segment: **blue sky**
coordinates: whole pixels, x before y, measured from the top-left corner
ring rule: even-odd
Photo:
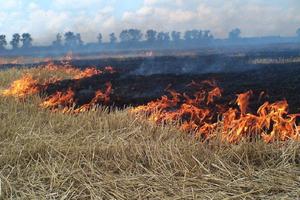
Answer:
[[[56,33],[62,33],[70,30],[76,32],[80,32],[84,40],[88,42],[96,39],[97,33],[102,32],[105,39],[110,32],[119,33],[122,29],[131,27],[145,30],[150,28],[154,28],[160,31],[169,31],[176,30],[183,31],[189,29],[209,29],[218,37],[226,37],[228,32],[232,29],[237,27],[241,28],[243,36],[254,36],[275,35],[290,36],[294,35],[297,28],[300,28],[300,0],[209,0],[103,0],[0,0],[0,34],[6,34],[10,39],[10,35],[16,32],[29,32],[33,35],[35,43],[40,44],[46,44],[50,42],[54,39]]]

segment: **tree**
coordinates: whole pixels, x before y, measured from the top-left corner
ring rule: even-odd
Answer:
[[[128,30],[124,30],[120,33],[119,37],[121,42],[137,42],[141,40],[142,36],[142,34],[140,30],[136,29],[130,29]]]
[[[195,29],[191,31],[191,34],[192,40],[196,41],[194,40],[201,40],[202,38],[202,33],[203,33],[200,29],[200,31]]]
[[[28,48],[32,47],[32,42],[33,40],[30,34],[28,33],[23,33],[22,36],[21,40],[23,44],[22,47],[23,48]]]
[[[7,44],[6,37],[5,35],[0,35],[0,50],[4,50]]]
[[[173,41],[177,42],[178,41],[181,39],[181,33],[176,31],[172,31],[171,36]]]
[[[205,30],[203,33],[203,39],[207,41],[208,40],[210,40],[214,38],[210,30]]]
[[[13,49],[18,49],[19,48],[19,44],[21,39],[21,36],[17,33],[16,32],[13,36],[12,41],[11,39],[10,43]]]
[[[119,36],[120,40],[120,42],[129,42],[130,40],[130,38],[128,30],[122,30]]]
[[[76,44],[74,45],[79,46],[83,46],[84,43],[82,39],[81,38],[81,34],[79,33],[77,33],[75,37],[76,39]]]
[[[52,45],[56,47],[61,47],[62,45],[62,36],[59,32],[56,36],[56,40],[52,42]]]
[[[296,32],[297,36],[300,38],[300,27]]]
[[[187,41],[193,41],[202,40],[203,38],[203,31],[194,29],[195,30],[189,30],[185,32],[184,39]]]
[[[97,40],[100,45],[102,42],[103,37],[101,33],[99,33],[97,37]]]
[[[159,32],[157,36],[157,40],[162,42],[166,42],[170,41],[170,37],[169,32]]]
[[[240,38],[241,30],[238,28],[234,29],[233,30],[229,32],[229,39],[234,40],[239,39]]]
[[[69,48],[74,48],[76,46],[76,42],[77,38],[75,34],[73,32],[69,31],[70,32],[66,32],[64,35],[65,39],[65,46]]]
[[[150,42],[154,42],[156,39],[157,32],[154,30],[150,29],[149,31],[148,29],[145,36],[147,41]]]
[[[111,44],[115,44],[117,40],[116,35],[115,37],[115,33],[111,33],[109,36],[110,38],[110,42]]]
[[[139,42],[142,38],[143,34],[142,34],[141,30],[137,29],[130,29],[129,28],[128,33],[129,31],[130,41],[135,42]]]
[[[186,31],[184,35],[184,39],[187,41],[191,41],[192,40],[192,36],[191,31]]]

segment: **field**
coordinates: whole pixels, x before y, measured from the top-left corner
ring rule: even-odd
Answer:
[[[276,95],[276,91],[284,91],[292,105],[296,105],[298,94],[292,95],[299,85],[288,86],[300,81],[292,70],[282,74],[280,68],[274,68],[274,73],[262,77],[254,76],[261,81],[253,81],[253,76],[259,72],[224,73],[222,76],[217,74],[187,75],[183,76],[176,74],[166,76],[154,75],[143,77],[139,74],[124,77],[117,74],[104,74],[104,79],[114,78],[111,84],[117,88],[111,98],[116,99],[117,105],[96,107],[86,112],[74,114],[70,113],[54,112],[39,107],[45,95],[53,94],[53,88],[64,88],[77,82],[70,80],[55,82],[41,94],[32,95],[24,99],[0,96],[0,159],[1,199],[8,199],[296,199],[300,198],[300,143],[294,140],[278,141],[266,143],[261,140],[243,140],[237,143],[227,143],[216,137],[208,141],[203,141],[185,133],[172,124],[153,124],[144,117],[134,115],[128,102],[139,105],[159,97],[164,89],[145,97],[138,88],[137,95],[126,95],[129,86],[137,86],[142,77],[146,86],[141,89],[151,91],[153,80],[166,80],[159,83],[167,85],[168,81],[176,80],[181,83],[210,76],[216,77],[229,96],[246,89],[269,89],[270,96],[275,95],[274,100],[278,100],[282,93]],[[21,78],[25,72],[38,77],[42,80],[51,77],[70,79],[70,74],[56,70],[50,73],[37,68],[11,68],[0,71],[0,90],[8,88],[13,81]],[[85,78],[83,82],[92,83],[99,80],[97,77]],[[234,80],[239,77],[234,83],[244,81],[242,85],[237,85],[227,80]],[[183,87],[174,82],[175,88],[179,90]],[[291,83],[285,77],[293,77]],[[269,87],[273,83],[278,83],[276,87]],[[281,85],[276,80],[283,78]],[[141,94],[145,98],[139,101]],[[125,96],[126,100],[117,100]]]

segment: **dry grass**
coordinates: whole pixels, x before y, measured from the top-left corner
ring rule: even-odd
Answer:
[[[134,117],[126,111],[117,110],[109,113],[104,109],[78,115],[66,115],[58,113],[52,113],[38,108],[39,97],[33,97],[23,102],[8,98],[0,97],[0,161],[1,199],[172,199],[300,199],[300,144],[296,142],[277,143],[268,145],[261,142],[243,143],[236,145],[227,145],[213,140],[209,145],[194,140],[172,127],[162,127],[154,126]],[[23,71],[14,69],[0,72],[0,88],[7,87],[10,82],[21,75]]]

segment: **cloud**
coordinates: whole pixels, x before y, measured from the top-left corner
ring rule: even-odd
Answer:
[[[154,5],[160,2],[159,0],[145,0],[144,3],[146,5]]]
[[[1,1],[1,6],[3,10],[10,10],[18,8],[20,8],[23,4],[21,0],[4,0],[6,1]]]
[[[280,3],[274,3],[274,1],[250,0],[246,2],[241,0],[136,0],[141,2],[139,8],[135,9],[121,9],[117,0],[106,1],[102,0],[63,0],[43,1],[29,0],[25,2],[24,0],[9,0],[2,3],[0,10],[0,30],[9,35],[18,32],[31,32],[35,43],[40,44],[46,44],[54,40],[56,33],[68,31],[80,32],[83,38],[86,42],[95,41],[98,33],[102,32],[104,39],[108,39],[108,34],[112,32],[118,33],[125,28],[138,28],[144,31],[151,28],[161,31],[168,31],[177,30],[182,31],[190,29],[210,29],[218,37],[227,37],[228,32],[232,29],[237,27],[241,28],[243,36],[270,35],[294,35],[297,28],[300,27],[300,0],[275,0]],[[130,0],[124,0],[123,4],[129,5],[138,4]],[[43,4],[48,1],[47,7]]]
[[[101,32],[106,35],[113,31],[116,25],[115,18],[113,15],[114,7],[102,4],[102,6],[95,6],[93,12],[89,12],[81,8],[91,6],[90,3],[94,3],[96,4],[102,2],[98,0],[77,1],[77,5],[72,4],[73,8],[63,9],[63,7],[74,1],[73,0],[61,1],[57,0],[51,5],[51,9],[42,7],[38,2],[29,2],[26,6],[22,5],[21,9],[15,8],[14,12],[0,11],[0,30],[5,30],[5,34],[8,34],[8,39],[11,39],[11,35],[14,33],[20,33],[27,32],[31,33],[35,44],[49,44],[54,40],[57,33],[63,33],[68,31],[72,31],[81,33],[84,40],[88,42],[91,41],[95,41],[98,33]]]
[[[53,0],[52,7],[61,10],[73,10],[78,9],[83,10],[81,9],[89,8],[89,9],[97,7],[97,8],[103,5],[104,0]]]
[[[229,0],[225,1],[217,0],[212,1],[204,0],[193,0],[187,1],[177,0],[173,1],[169,0],[162,1],[154,0],[144,0],[144,6],[138,10],[130,12],[124,13],[123,20],[128,24],[134,24],[139,27],[145,29],[153,27],[170,31],[173,29],[181,30],[192,29],[210,29],[219,37],[226,37],[229,31],[235,27],[239,27],[243,30],[243,35],[247,36],[262,35],[294,35],[296,28],[300,26],[300,11],[300,3],[295,3],[295,0],[289,0],[285,1],[285,7],[280,4],[278,4],[256,0],[245,1],[235,0]]]

